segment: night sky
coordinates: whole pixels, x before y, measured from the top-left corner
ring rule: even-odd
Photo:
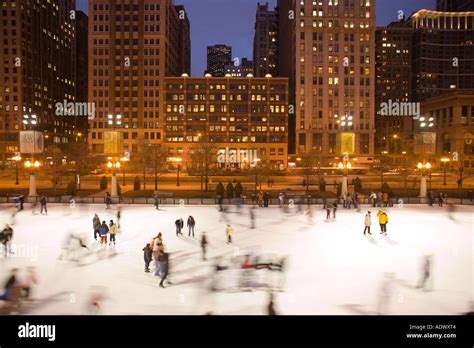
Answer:
[[[192,64],[192,74],[201,76],[206,68],[206,46],[216,44],[226,44],[232,46],[233,52],[233,57],[245,57],[252,58],[255,15],[258,0],[174,0],[174,3],[184,5],[188,14],[191,24]],[[398,11],[403,10],[407,17],[412,13],[422,8],[435,9],[435,0],[377,0],[377,25],[383,26],[397,19]],[[76,0],[78,8],[87,13],[87,0]],[[277,0],[260,0],[260,3],[268,2],[272,9],[275,5]]]

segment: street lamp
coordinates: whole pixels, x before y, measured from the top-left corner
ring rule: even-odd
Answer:
[[[441,158],[441,162],[443,162],[444,172],[444,177],[443,184],[444,186],[448,185],[446,183],[446,167],[447,163],[451,160],[450,159],[445,157],[446,158]]]
[[[348,160],[344,159],[344,162],[340,162],[338,165],[338,168],[343,171],[343,177],[341,189],[341,194],[344,198],[347,194],[348,190],[348,178],[347,178],[349,171],[350,170],[352,166],[350,162]]]
[[[130,160],[127,156],[124,156],[119,160],[123,162],[122,170],[123,176],[122,185],[125,186],[126,186],[125,177],[125,166],[126,162]]]
[[[258,163],[262,159],[255,157],[252,162],[254,162],[250,165],[253,166],[255,169],[255,192],[257,192],[258,186],[258,173],[257,169]]]
[[[180,157],[173,157],[169,160],[177,164],[177,181],[176,186],[180,186],[180,168],[180,163],[182,162],[182,158]]]
[[[115,163],[110,160],[109,160],[107,164],[108,169],[112,169],[112,188],[111,197],[114,198],[118,197],[118,190],[116,174],[116,169],[118,169],[122,166],[121,165],[119,161],[115,161]]]
[[[19,185],[19,166],[18,164],[20,160],[21,162],[22,156],[21,158],[20,154],[16,154],[13,158],[12,156],[12,160],[14,160],[16,164],[16,178],[15,185]]]
[[[34,161],[27,160],[24,164],[26,168],[30,171],[30,179],[29,192],[29,196],[34,197],[38,196],[37,195],[36,184],[36,180],[34,170],[38,169],[40,167],[40,163],[37,161],[32,162]]]
[[[431,177],[430,167],[431,169],[431,164],[428,162],[424,164],[420,162],[417,164],[417,168],[421,171],[422,177],[421,175],[420,189],[420,193],[419,197],[422,198],[426,198],[427,194],[426,181],[426,172],[428,171]],[[430,190],[431,188],[431,179],[430,181]]]

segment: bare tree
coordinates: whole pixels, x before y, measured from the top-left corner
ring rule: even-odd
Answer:
[[[199,169],[201,174],[201,190],[203,190],[203,185],[207,193],[208,189],[208,180],[209,168],[212,164],[213,157],[216,157],[218,148],[216,144],[211,142],[207,135],[199,136],[199,140],[195,149],[195,151],[192,157],[193,165]]]

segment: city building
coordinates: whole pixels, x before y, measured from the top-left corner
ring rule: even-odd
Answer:
[[[253,75],[254,74],[253,65],[253,61],[249,60],[246,58],[242,58],[242,61],[238,64],[230,64],[225,66],[225,75],[229,74],[234,77],[247,77],[249,74]]]
[[[223,77],[225,73],[225,66],[233,64],[232,57],[232,49],[230,46],[222,45],[216,45],[212,46],[207,46],[207,68],[206,72],[216,77]]]
[[[289,104],[291,107],[288,116],[288,127],[289,131],[288,142],[288,150],[290,154],[296,154],[296,109],[295,111],[296,100],[296,39],[295,20],[296,0],[278,0],[277,4],[278,14],[278,37],[277,42],[278,48],[277,77],[287,77],[289,81]]]
[[[269,78],[213,77],[209,75],[205,77],[174,77],[166,78],[166,135],[165,144],[170,158],[180,157],[187,166],[193,166],[195,162],[195,155],[201,148],[213,146],[213,159],[207,164],[211,167],[228,167],[249,168],[252,164],[249,159],[258,158],[258,165],[280,169],[287,168],[287,150],[288,124],[287,120],[288,100],[288,80],[284,78]]]
[[[293,10],[288,8],[284,1],[279,2],[280,18],[287,17],[286,28],[296,33],[287,32],[282,38],[289,41],[279,43],[281,47],[293,47],[296,64],[295,78],[296,148],[297,153],[317,152],[329,158],[344,155],[363,157],[374,154],[375,52],[375,0],[351,1],[332,0],[327,2],[297,1]],[[284,71],[291,74],[291,68],[279,68],[279,71]]]
[[[77,11],[76,14],[76,86],[76,101],[79,103],[88,103],[88,17],[83,11]],[[88,117],[80,117],[76,119],[76,141],[85,142],[87,141],[88,124]]]
[[[436,11],[453,12],[457,12],[474,11],[474,0],[437,0],[436,3]]]
[[[424,157],[438,160],[442,157],[448,158],[450,162],[449,165],[458,170],[460,167],[468,173],[474,173],[474,146],[473,142],[474,130],[474,90],[469,92],[453,92],[434,97],[426,100],[422,103],[421,112],[422,117],[415,122],[415,153]]]
[[[265,5],[258,3],[257,5],[253,51],[254,73],[256,77],[264,77],[268,74],[275,76],[277,72],[278,55],[277,51],[278,45],[278,15],[276,10],[269,10],[269,6],[267,2]]]
[[[180,69],[182,73],[191,74],[191,48],[190,27],[190,23],[185,8],[181,5],[175,6],[178,16],[178,17],[181,22],[179,34],[179,51],[178,56],[180,60],[181,67]]]
[[[411,25],[408,21],[403,20],[396,22],[392,22],[388,26],[377,28],[376,33],[376,77],[375,100],[375,142],[376,154],[385,151],[391,154],[405,152],[412,152],[413,138],[413,117],[404,115],[382,115],[382,107],[383,103],[406,103],[411,102],[412,98],[411,87],[411,60],[412,42],[411,40],[413,32]]]
[[[441,12],[425,10],[420,10],[412,15],[409,19],[413,27],[412,75],[413,74],[412,88],[414,100],[421,102],[425,100],[436,96],[454,91],[468,91],[474,89],[474,12]]]
[[[56,112],[56,102],[76,102],[76,29],[74,20],[70,14],[75,8],[75,0],[51,0],[47,2],[35,2],[24,0],[4,1],[1,10],[0,50],[3,55],[0,64],[0,144],[2,165],[19,150],[19,134],[21,130],[32,129],[43,133],[45,149],[52,144],[63,145],[69,143],[76,136],[75,121],[77,115],[62,115]]]
[[[142,152],[145,144],[161,144],[163,137],[164,103],[164,80],[166,76],[181,76],[191,58],[179,56],[189,54],[188,43],[189,33],[182,32],[189,30],[189,23],[182,7],[174,7],[172,0],[153,1],[131,0],[126,3],[116,0],[112,1],[92,0],[89,3],[89,102],[93,102],[97,108],[95,118],[89,122],[89,144],[92,154],[99,156],[130,154],[132,158]]]

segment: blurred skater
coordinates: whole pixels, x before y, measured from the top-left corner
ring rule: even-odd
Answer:
[[[424,291],[428,291],[428,281],[432,281],[431,277],[432,259],[431,255],[425,255],[422,260],[421,275],[420,280],[417,286],[417,288],[421,289]]]
[[[277,314],[274,307],[274,297],[273,293],[270,292],[269,295],[269,301],[267,307],[267,314],[271,316],[277,315]]]
[[[30,299],[31,297],[32,288],[38,283],[37,276],[34,268],[32,267],[28,267],[27,270],[27,274],[24,280],[21,285],[22,295],[22,297],[26,299]]]
[[[0,243],[2,243],[4,248],[4,256],[6,259],[11,252],[10,244],[13,237],[13,231],[12,227],[8,224],[6,224],[2,231],[0,233]]]
[[[249,211],[250,221],[251,229],[255,229],[255,206],[251,206],[253,207],[250,207]]]
[[[157,211],[158,209],[159,211],[159,198],[157,194],[155,194],[153,198],[154,198],[154,205]]]
[[[40,209],[40,214],[43,214],[43,210],[47,216],[47,200],[45,196],[43,195],[40,199],[39,201],[41,206]]]
[[[393,293],[393,273],[385,272],[382,280],[380,284],[378,298],[377,309],[377,313],[381,315],[388,314],[390,305],[390,301],[392,297]]]
[[[166,279],[168,278],[170,271],[170,257],[169,253],[165,252],[163,254],[162,275],[161,280],[159,285],[161,288],[165,288],[164,283],[165,280],[167,280],[168,285],[173,284],[168,280]]]
[[[228,224],[226,229],[227,241],[228,245],[230,243],[232,243],[232,239],[233,231],[232,227]]]
[[[206,261],[206,252],[208,241],[207,242],[206,232],[203,232],[202,235],[201,239],[201,243],[202,257],[203,261]]]
[[[333,219],[336,219],[336,212],[338,207],[337,202],[334,202],[333,205]]]
[[[176,236],[183,235],[183,233],[181,231],[184,226],[184,222],[182,218],[180,218],[175,221],[176,231]]]

